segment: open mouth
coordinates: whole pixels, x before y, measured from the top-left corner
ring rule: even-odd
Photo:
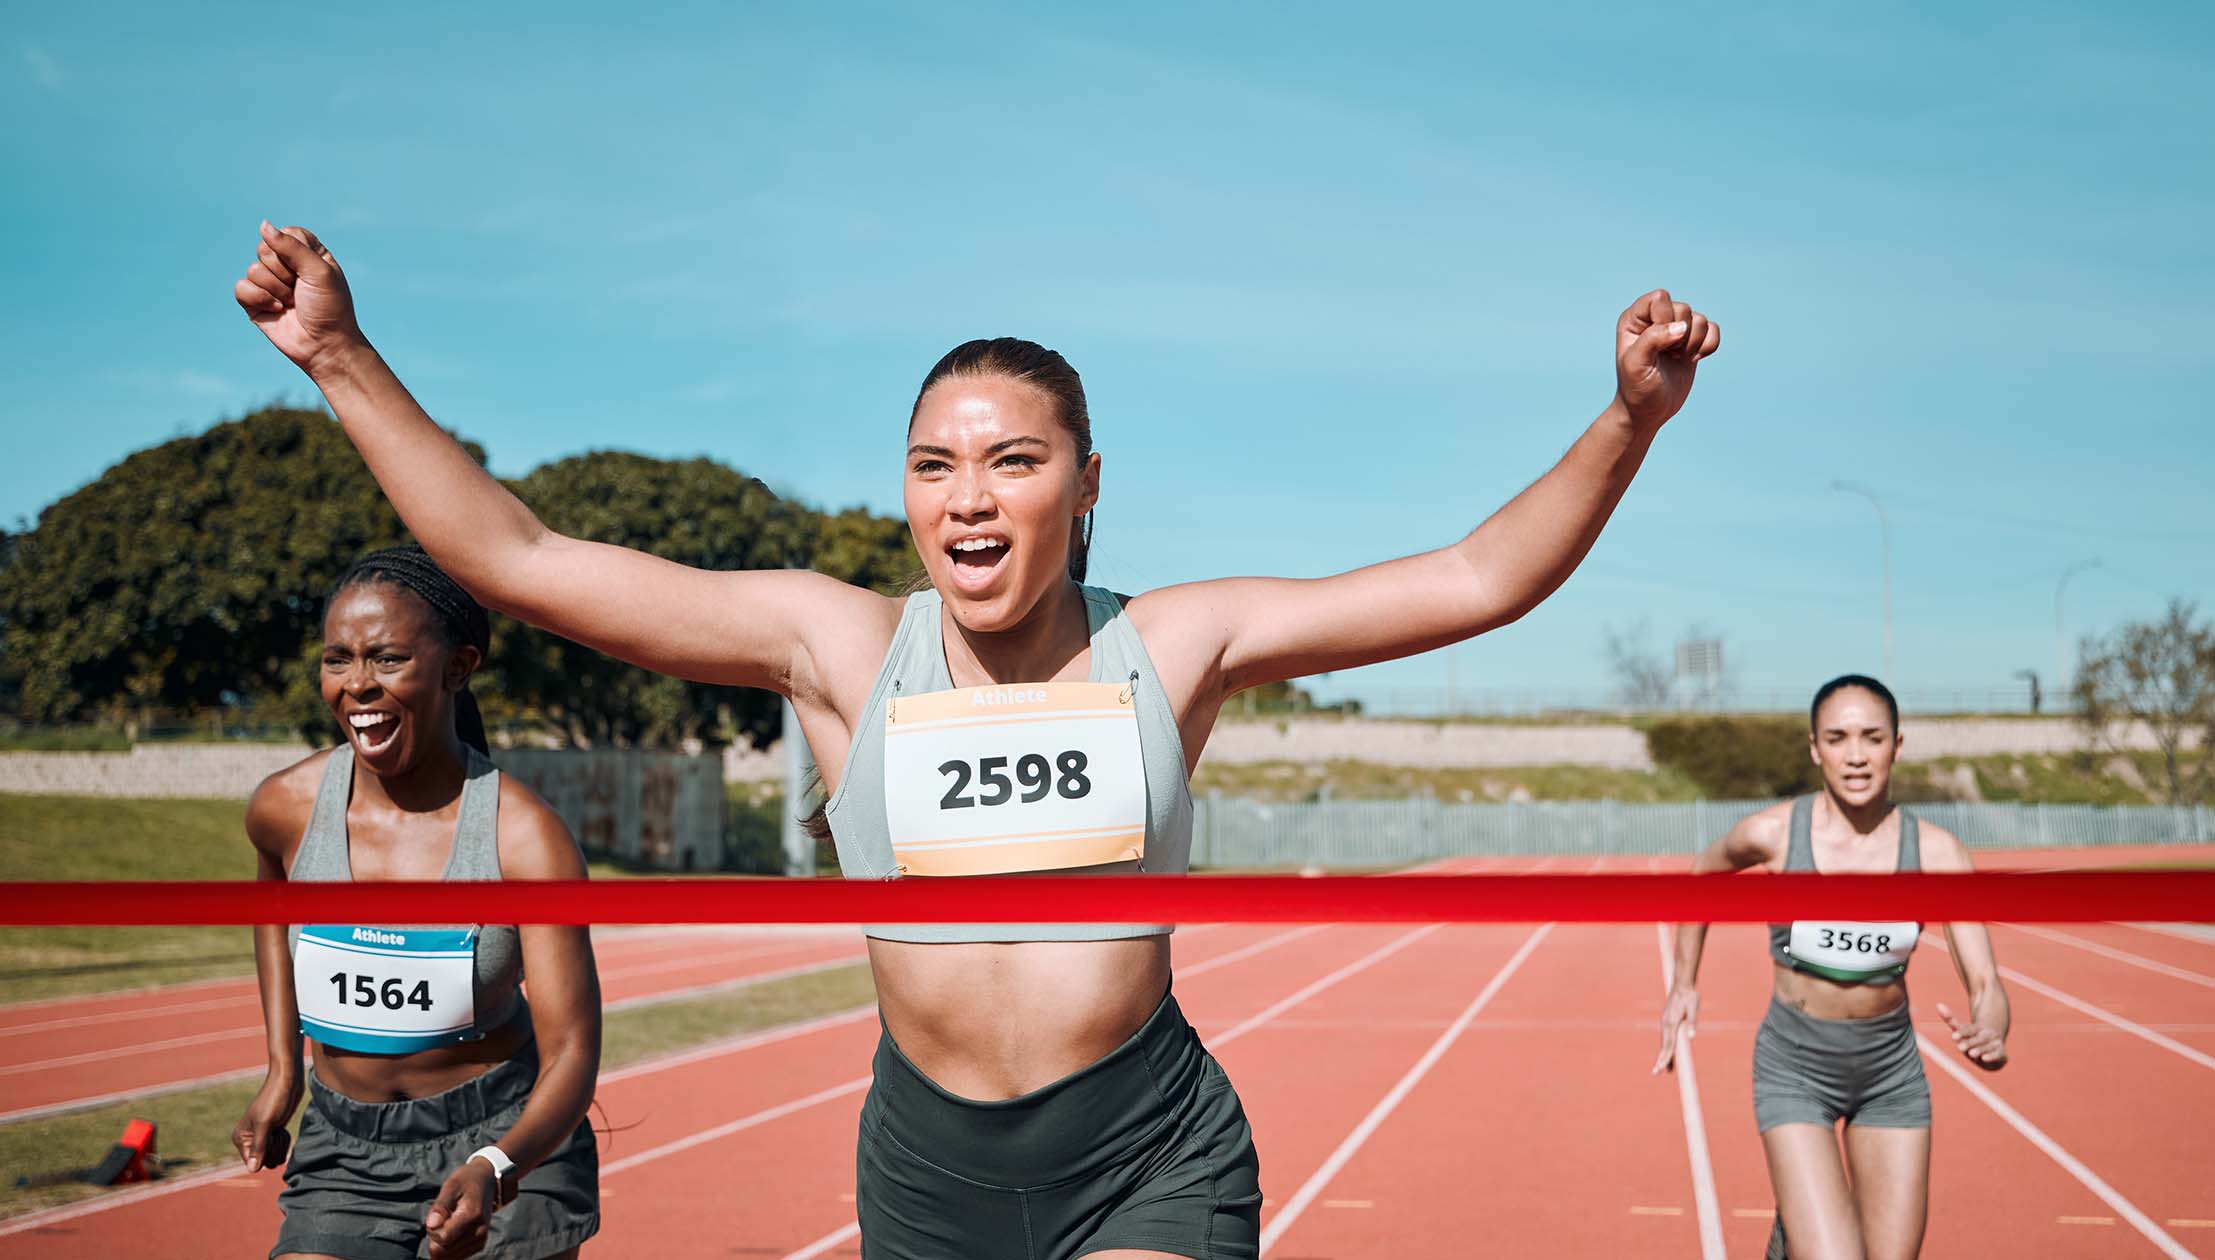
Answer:
[[[1005,540],[987,536],[976,536],[959,540],[948,546],[947,551],[952,560],[955,579],[962,586],[973,589],[988,583],[1012,550]]]
[[[397,736],[400,725],[397,715],[378,712],[362,712],[349,715],[347,721],[360,752],[371,756],[389,748]]]

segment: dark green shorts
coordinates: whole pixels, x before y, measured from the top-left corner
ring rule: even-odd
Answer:
[[[857,1204],[864,1260],[1061,1260],[1116,1248],[1157,1250],[1198,1260],[1250,1260],[1257,1256],[1261,1197],[1252,1134],[1236,1094],[1174,1002],[1168,995],[1145,1025],[1117,1050],[1068,1077],[1014,1100],[986,1103],[957,1098],[930,1081],[883,1035],[875,1059],[875,1082],[861,1110]]]
[[[427,1252],[424,1217],[446,1177],[480,1147],[495,1142],[518,1119],[539,1071],[535,1047],[527,1045],[517,1056],[454,1088],[427,1098],[376,1104],[345,1098],[310,1078],[308,1105],[288,1164],[278,1205],[285,1216],[271,1257],[292,1253],[327,1254],[349,1260],[414,1260]],[[489,1260],[539,1260],[577,1245],[598,1231],[597,1145],[588,1123],[580,1126],[553,1156],[523,1177],[517,1197],[493,1216],[489,1245],[481,1254]]]

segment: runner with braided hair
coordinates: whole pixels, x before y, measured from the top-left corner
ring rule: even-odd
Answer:
[[[572,1256],[598,1226],[597,1147],[585,1117],[597,1075],[602,1007],[587,930],[561,926],[460,925],[445,929],[348,924],[256,928],[256,957],[269,1053],[268,1076],[232,1134],[247,1171],[286,1165],[275,1257],[350,1260],[455,1260],[487,1248],[509,1260]],[[417,547],[366,555],[339,579],[326,604],[318,669],[322,697],[343,730],[344,741],[264,780],[249,802],[246,824],[263,879],[304,881],[541,878],[584,878],[583,858],[563,822],[537,795],[494,769],[468,680],[490,648],[487,612]],[[306,1093],[309,1108],[293,1145],[285,1127]],[[302,1035],[316,1042],[313,1073],[302,1079]]]

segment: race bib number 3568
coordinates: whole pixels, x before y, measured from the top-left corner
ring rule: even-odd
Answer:
[[[1882,972],[1895,971],[1905,966],[1917,942],[1921,924],[1910,922],[1797,921],[1791,925],[1788,953],[1801,968],[1835,979],[1852,980]]]
[[[958,689],[895,699],[887,705],[885,750],[887,818],[897,870],[908,875],[957,876],[1065,869],[1142,859],[1148,810],[1136,714],[1130,690],[1125,684],[1085,682]]]
[[[398,1054],[450,1044],[471,1033],[474,1023],[474,930],[318,925],[302,927],[293,955],[295,995],[303,1033],[318,1042],[357,1052]]]

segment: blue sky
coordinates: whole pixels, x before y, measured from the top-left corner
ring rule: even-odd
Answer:
[[[1009,332],[1061,348],[1086,376],[1106,469],[1095,572],[1123,590],[1229,573],[1319,574],[1453,540],[1551,463],[1609,397],[1612,317],[1642,289],[1664,283],[1723,322],[1727,340],[1583,571],[1526,621],[1455,651],[1333,677],[1321,689],[1389,701],[1396,689],[1601,691],[1603,627],[1645,622],[1657,648],[1696,622],[1720,634],[1742,685],[1797,693],[1843,669],[1882,669],[1876,514],[1833,480],[1875,487],[1893,521],[1898,679],[1910,698],[2009,687],[2015,668],[2053,669],[2055,581],[2077,560],[2104,560],[2068,585],[2069,635],[2152,614],[2173,594],[2215,605],[2215,421],[2206,310],[2215,279],[2215,18],[2205,6],[1641,7],[1608,16],[1452,6],[1112,6],[1058,14],[1016,5],[703,6],[636,13],[557,5],[416,7],[410,15],[215,6],[49,6],[15,15],[0,47],[0,157],[9,173],[0,256],[0,520],[30,516],[132,450],[308,388],[229,303],[260,217],[315,226],[348,268],[369,334],[439,419],[485,444],[503,474],[596,446],[724,459],[812,503],[899,511],[900,430],[917,380],[947,346]]]

